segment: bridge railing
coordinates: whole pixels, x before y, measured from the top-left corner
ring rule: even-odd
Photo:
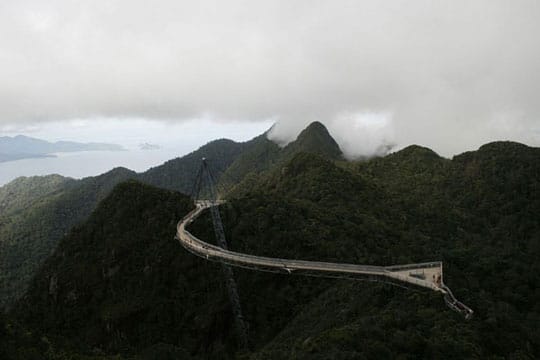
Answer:
[[[240,266],[254,268],[266,271],[270,269],[290,272],[295,271],[308,272],[317,272],[336,277],[336,274],[363,275],[374,277],[392,279],[430,289],[445,294],[444,300],[450,308],[463,314],[468,318],[473,314],[472,310],[457,300],[453,295],[448,287],[442,283],[442,262],[438,261],[412,264],[384,266],[361,265],[342,263],[336,263],[286,259],[265,257],[234,252],[202,241],[185,229],[186,225],[194,221],[205,208],[218,205],[217,202],[207,201],[197,201],[197,207],[182,219],[177,226],[177,237],[183,246],[198,256]],[[433,282],[402,273],[408,270],[416,271],[426,270],[440,267],[439,282]]]

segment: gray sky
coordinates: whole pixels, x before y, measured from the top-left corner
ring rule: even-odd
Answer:
[[[428,146],[446,156],[474,148],[490,140],[509,139],[540,146],[540,40],[540,1],[514,0],[316,1],[247,1],[111,0],[103,1],[35,0],[2,0],[0,6],[0,133],[30,128],[55,129],[49,123],[85,121],[88,129],[108,120],[124,132],[131,128],[130,122],[142,119],[155,120],[167,124],[205,119],[221,122],[278,122],[272,137],[281,141],[290,140],[307,123],[317,120],[326,123],[348,155],[373,154],[381,144],[394,143],[400,146],[417,143]],[[160,126],[151,125],[146,132]]]

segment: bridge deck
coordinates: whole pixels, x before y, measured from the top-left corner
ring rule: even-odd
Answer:
[[[183,218],[177,225],[177,237],[183,247],[196,255],[209,260],[214,260],[236,266],[253,268],[257,270],[283,272],[288,273],[311,274],[315,273],[319,275],[332,277],[339,276],[362,276],[384,280],[405,283],[430,289],[444,294],[446,303],[453,309],[464,314],[467,319],[472,315],[473,311],[455,299],[451,291],[443,282],[442,261],[435,262],[389,266],[378,266],[310,261],[274,258],[250,255],[227,250],[205,242],[199,239],[186,230],[186,226],[192,223],[205,209],[222,204],[223,202],[214,202],[206,200],[196,201],[196,208]]]

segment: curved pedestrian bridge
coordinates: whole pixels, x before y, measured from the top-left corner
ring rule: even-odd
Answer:
[[[443,282],[443,264],[439,261],[404,265],[384,266],[378,266],[311,261],[275,258],[256,256],[232,251],[204,242],[193,235],[185,228],[190,224],[206,209],[220,205],[224,201],[197,200],[195,209],[188,214],[178,223],[176,236],[182,246],[192,253],[207,260],[216,261],[230,265],[254,270],[327,277],[353,278],[391,283],[397,285],[412,285],[443,293],[446,304],[452,309],[464,315],[468,320],[474,312],[455,298],[451,291]]]

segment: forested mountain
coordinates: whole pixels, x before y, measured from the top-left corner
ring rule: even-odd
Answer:
[[[291,158],[300,153],[307,153],[319,155],[325,158],[336,160],[342,159],[343,155],[339,146],[329,133],[325,126],[319,122],[313,122],[300,133],[296,139],[285,146],[281,147],[267,138],[266,133],[252,140],[250,145],[231,165],[225,172],[221,179],[222,191],[230,195],[235,194],[241,194],[266,176],[268,171],[274,167],[286,164]]]
[[[162,188],[179,191],[188,195],[193,189],[194,181],[200,166],[202,158],[206,158],[216,178],[221,184],[220,191],[226,192],[236,185],[242,182],[247,175],[259,175],[277,164],[282,164],[301,152],[316,154],[333,159],[339,159],[343,156],[340,148],[323,124],[314,122],[301,132],[295,141],[282,148],[267,138],[267,133],[262,134],[249,141],[242,143],[237,143],[230,140],[223,139],[210,142],[199,149],[183,157],[171,160],[140,174],[139,179],[143,182]]]
[[[74,180],[58,175],[49,175],[47,176],[21,177],[16,179],[8,184],[0,187],[0,214],[4,215],[9,213],[27,208],[35,201],[41,198],[49,196],[56,192],[60,191],[66,187]]]
[[[224,139],[213,141],[185,156],[168,161],[161,165],[139,174],[123,169],[118,169],[102,175],[81,180],[76,180],[55,176],[20,178],[0,188],[0,308],[8,306],[23,292],[29,279],[37,268],[55,248],[59,240],[72,226],[85,220],[99,202],[116,184],[129,178],[136,179],[155,186],[188,194],[193,190],[195,178],[200,167],[202,158],[206,158],[217,180],[222,180],[220,190],[225,193],[239,183],[250,173],[257,177],[274,165],[286,161],[299,152],[309,152],[324,155],[330,158],[338,158],[341,153],[338,146],[321,123],[313,123],[300,134],[297,140],[282,149],[266,137],[266,133],[246,142],[240,143]]]
[[[282,155],[285,159],[289,160],[291,157],[300,152],[309,153],[318,155],[332,159],[339,159],[343,156],[341,150],[336,142],[322,123],[318,122],[313,122],[300,133],[296,139],[296,140],[290,143],[283,149],[284,154]]]
[[[136,173],[122,168],[118,168],[99,176],[87,178],[77,181],[65,178],[51,177],[35,177],[27,179],[19,179],[1,188],[0,195],[4,194],[10,200],[5,200],[9,206],[0,215],[0,307],[8,305],[25,291],[28,281],[43,262],[54,250],[59,240],[75,225],[85,220],[93,210],[99,201],[105,197],[112,189],[118,183],[134,177]]]
[[[221,209],[231,249],[259,255],[383,265],[434,260],[444,261],[445,281],[459,298],[476,311],[469,322],[447,308],[439,295],[425,290],[413,291],[374,283],[262,273],[235,268],[244,315],[250,326],[250,348],[242,350],[236,346],[230,308],[218,266],[196,257],[184,250],[173,238],[176,223],[192,206],[186,196],[134,182],[119,185],[99,206],[87,222],[69,232],[35,277],[29,290],[3,323],[9,358],[29,351],[50,358],[71,358],[77,354],[91,357],[207,359],[335,359],[500,358],[531,359],[540,357],[540,279],[537,259],[540,255],[539,193],[540,173],[540,149],[509,142],[497,142],[448,160],[423,147],[413,146],[383,158],[359,163],[335,162],[327,157],[300,152],[274,167]],[[212,243],[212,228],[208,213],[192,225],[191,232]]]
[[[150,169],[138,176],[141,181],[161,188],[179,191],[185,194],[190,194],[193,189],[194,184],[197,173],[201,165],[201,158],[207,158],[217,175],[221,175],[248,146],[249,148],[250,142],[240,143],[225,139],[213,141],[203,146],[197,150],[185,156],[168,161],[161,165]]]
[[[7,307],[25,291],[28,281],[43,262],[55,249],[60,239],[75,225],[84,221],[95,208],[100,200],[107,196],[114,186],[125,180],[137,178],[160,187],[178,190],[189,193],[202,157],[209,157],[213,167],[220,169],[227,167],[245,147],[245,143],[238,143],[228,140],[216,140],[185,156],[169,161],[162,165],[139,174],[126,169],[119,168],[98,176],[77,180],[56,176],[20,178],[0,188],[0,244],[0,308]]]

